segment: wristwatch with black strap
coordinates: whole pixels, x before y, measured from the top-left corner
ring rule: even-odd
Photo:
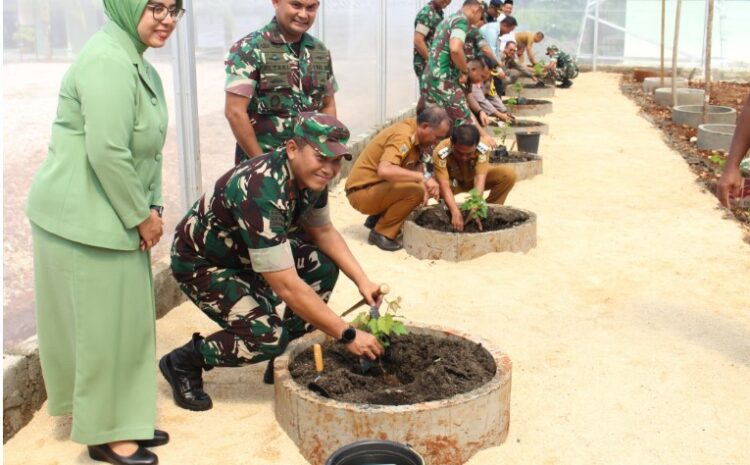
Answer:
[[[348,344],[355,340],[356,334],[356,330],[353,326],[349,325],[342,333],[340,339],[337,341],[343,344]]]

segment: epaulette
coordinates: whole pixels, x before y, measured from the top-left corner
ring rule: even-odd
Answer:
[[[438,155],[440,159],[444,159],[450,154],[451,150],[450,146],[446,146],[448,147],[445,147],[438,152]]]

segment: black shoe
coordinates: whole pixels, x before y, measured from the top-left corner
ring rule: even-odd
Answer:
[[[274,383],[274,360],[276,359],[273,359],[269,360],[265,371],[263,377],[263,382],[266,384],[273,385]]]
[[[98,461],[107,462],[116,465],[158,465],[158,457],[153,453],[141,446],[132,455],[124,457],[117,454],[113,451],[108,444],[88,446],[88,452],[91,459]]]
[[[383,250],[388,251],[396,251],[401,249],[402,245],[398,242],[387,237],[379,233],[374,230],[372,230],[369,235],[368,239],[368,243],[376,246]]]
[[[369,229],[373,229],[376,225],[382,215],[372,215],[368,216],[364,223],[364,226]]]
[[[137,440],[136,442],[142,447],[150,448],[165,445],[169,442],[169,435],[165,431],[157,430],[154,431],[154,435],[153,439],[149,440]]]
[[[564,80],[560,86],[562,88],[568,88],[572,86],[573,82],[570,80]]]
[[[202,371],[213,368],[206,365],[198,347],[203,338],[196,332],[191,341],[161,358],[159,366],[161,372],[172,388],[174,399],[178,406],[192,411],[204,411],[212,408],[212,401],[209,395],[203,390]]]

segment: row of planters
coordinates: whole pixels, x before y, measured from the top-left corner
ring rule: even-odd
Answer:
[[[394,464],[399,465],[457,465],[467,462],[478,450],[502,444],[508,435],[512,367],[510,358],[491,344],[474,336],[446,328],[405,322],[400,313],[401,298],[387,299],[388,287],[380,286],[387,307],[383,313],[376,306],[352,319],[354,327],[374,334],[386,349],[386,354],[376,361],[358,358],[317,331],[292,343],[285,354],[275,360],[275,417],[307,460],[314,465]],[[488,205],[480,192],[473,191],[461,206],[467,224],[461,233],[453,229],[448,211],[443,203],[416,210],[405,223],[403,241],[406,252],[421,259],[466,260],[488,253],[502,251],[525,252],[536,246],[536,216],[532,212],[499,205]],[[545,123],[517,118],[510,126],[492,128],[501,145],[490,154],[490,164],[512,166],[519,181],[542,173],[542,159],[538,154],[540,136],[550,131]],[[507,103],[515,116],[542,116],[552,111],[552,102],[540,99],[554,95],[554,88],[519,85],[509,90]],[[345,315],[364,303],[360,302],[343,314]],[[354,442],[362,438],[376,439],[364,442]],[[514,141],[509,151],[506,140]]]
[[[690,88],[688,79],[678,77],[675,81],[675,94],[672,93],[672,79],[665,77],[662,85],[662,78],[655,76],[647,76],[656,72],[636,71],[634,75],[637,81],[642,78],[644,92],[653,96],[655,102],[659,105],[672,109],[672,119],[673,123],[698,129],[697,144],[698,148],[704,150],[719,150],[728,152],[736,125],[737,113],[735,109],[727,106],[713,105],[708,106],[707,122],[703,122],[703,114],[705,95],[705,91],[701,89]]]

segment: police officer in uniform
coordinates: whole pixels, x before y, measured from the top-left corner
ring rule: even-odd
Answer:
[[[333,73],[330,53],[323,43],[307,33],[314,22],[320,4],[319,0],[273,0],[276,15],[265,27],[246,36],[233,45],[226,58],[225,113],[237,141],[235,164],[283,146],[292,135],[292,120],[301,112],[314,111],[336,116],[334,93],[339,89]]]
[[[489,162],[489,147],[480,142],[479,132],[474,125],[463,125],[455,128],[450,138],[443,141],[436,147],[433,154],[434,176],[440,187],[440,195],[445,202],[451,214],[451,223],[456,230],[462,231],[464,227],[463,216],[455,200],[455,195],[475,189],[480,192],[489,189],[488,203],[503,204],[516,181],[515,170],[506,166],[491,166]]]
[[[327,303],[341,269],[354,282],[369,304],[379,304],[378,286],[369,279],[330,220],[327,185],[340,171],[343,158],[352,158],[346,144],[349,130],[334,117],[318,113],[301,113],[296,120],[292,136],[285,145],[267,154],[241,163],[218,179],[214,187],[196,202],[177,228],[171,254],[173,274],[183,292],[210,318],[221,326],[221,330],[205,338],[196,333],[188,343],[164,356],[158,366],[171,386],[176,404],[189,410],[209,410],[213,403],[203,389],[202,371],[218,367],[236,367],[271,360],[282,353],[290,341],[303,335],[314,327],[344,344],[355,355],[373,359],[382,354],[383,349],[371,334],[354,329],[328,307]],[[273,383],[270,362],[263,381]]]
[[[439,188],[427,166],[431,161],[431,150],[436,142],[446,137],[450,133],[451,121],[444,109],[431,107],[422,111],[417,117],[393,124],[379,133],[366,147],[357,159],[347,179],[346,190],[348,200],[355,209],[369,216],[364,225],[371,230],[367,242],[387,251],[399,250],[402,246],[396,239],[405,220],[412,211],[430,197],[438,197]],[[426,154],[423,160],[421,154]]]

